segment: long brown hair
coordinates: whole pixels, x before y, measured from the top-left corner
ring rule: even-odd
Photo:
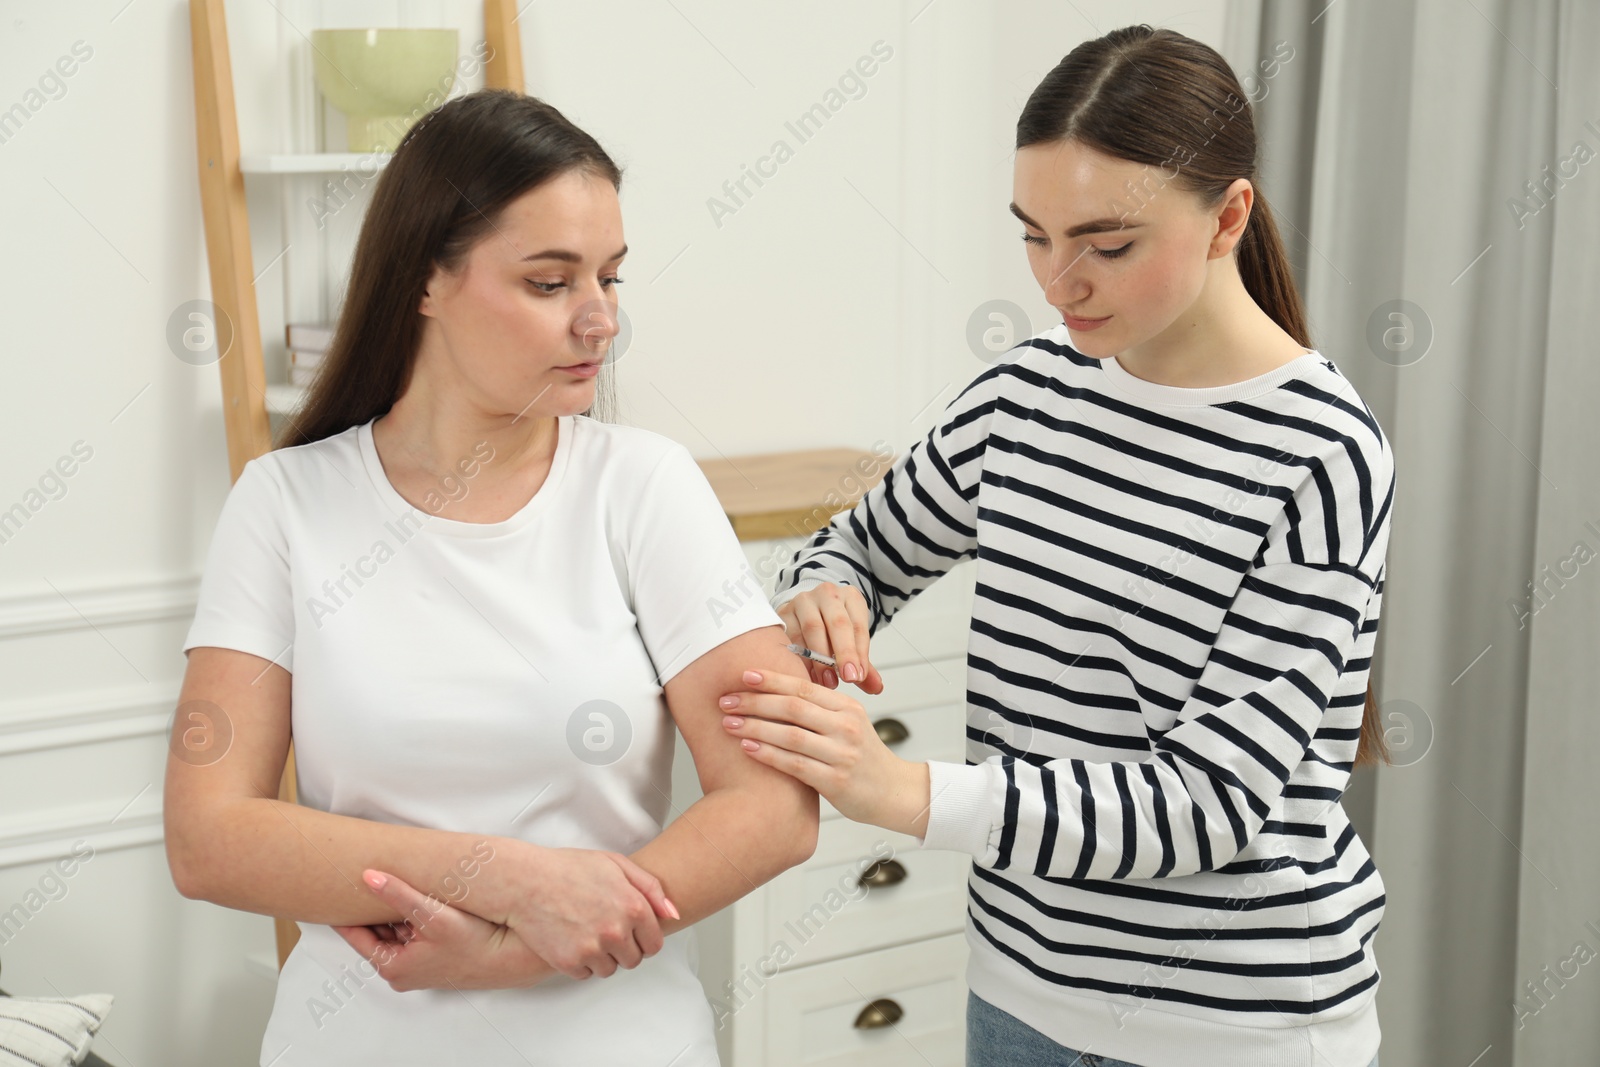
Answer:
[[[1242,284],[1257,304],[1304,348],[1312,349],[1303,303],[1268,202],[1259,189],[1258,144],[1250,100],[1227,61],[1211,47],[1174,31],[1142,24],[1118,29],[1076,47],[1043,79],[1030,96],[1017,122],[1016,149],[1068,139],[1110,156],[1154,167],[1171,168],[1180,145],[1188,151],[1175,176],[1166,179],[1199,198],[1208,210],[1219,206],[1231,182],[1244,177],[1254,185],[1254,205],[1234,253]],[[1373,689],[1368,686],[1354,767],[1391,762]]]
[[[357,240],[348,285],[329,351],[302,407],[287,421],[275,448],[291,447],[324,439],[386,414],[403,393],[419,346],[422,326],[419,302],[435,266],[457,271],[476,242],[494,233],[506,206],[531,189],[575,169],[621,184],[621,170],[597,142],[548,103],[507,89],[485,89],[449,100],[423,117],[405,134],[379,178]],[[611,405],[611,371],[608,365],[600,374],[595,405],[586,413],[600,419]]]

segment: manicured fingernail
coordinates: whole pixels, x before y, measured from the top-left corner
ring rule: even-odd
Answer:
[[[748,739],[746,739],[741,742],[742,747],[748,751],[756,751],[759,747],[759,743]]]
[[[757,671],[746,671],[743,675],[743,680],[749,684],[760,684],[762,680],[762,674]]]
[[[832,688],[837,686],[838,680],[836,672],[831,668],[827,668],[824,672],[825,684]]]
[[[663,898],[665,906],[673,919],[681,919],[681,915],[671,901],[667,898]]]
[[[743,725],[744,719],[740,717],[732,716],[726,716],[723,721],[724,726],[729,728],[736,729]]]
[[[386,884],[387,880],[386,876],[374,871],[365,871],[363,876],[365,881],[375,890],[381,890]]]
[[[852,662],[848,662],[843,665],[842,672],[843,679],[848,682],[856,682],[859,677],[857,666]]]
[[[741,701],[737,694],[724,695],[719,700],[719,706],[725,709],[729,709],[737,707]]]

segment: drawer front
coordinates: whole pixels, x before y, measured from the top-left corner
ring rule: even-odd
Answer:
[[[852,685],[841,685],[841,690],[860,702],[881,733],[889,732],[904,739],[889,743],[890,749],[906,761],[917,762],[932,760],[961,764],[965,762],[966,699],[964,659],[947,659],[879,669],[884,679],[884,692],[878,695],[866,694]],[[838,810],[825,800],[820,804],[822,820],[839,818]]]
[[[778,876],[766,886],[764,946],[786,944],[795,954],[785,969],[824,961],[964,929],[970,856],[960,852],[919,849],[916,838],[841,819],[821,825],[816,852],[809,861]]]
[[[765,1067],[961,1067],[965,1060],[966,964],[968,950],[964,932],[785,972],[771,979],[767,998]],[[885,1010],[863,1019],[863,1011],[876,1002]]]

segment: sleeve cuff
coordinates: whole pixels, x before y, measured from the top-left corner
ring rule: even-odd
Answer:
[[[747,599],[726,616],[718,615],[711,626],[702,626],[658,673],[658,682],[663,688],[682,670],[713,649],[734,638],[756,629],[771,626],[783,629],[783,621],[772,608],[757,596]]]
[[[1003,824],[1006,776],[997,762],[968,765],[928,760],[930,780],[930,805],[927,830],[920,848],[967,852],[980,866],[991,867],[998,858],[998,844]]]
[[[280,636],[258,628],[207,618],[197,618],[191,625],[181,649],[186,654],[194,647],[208,646],[240,651],[268,660],[293,673],[294,637],[286,640]]]

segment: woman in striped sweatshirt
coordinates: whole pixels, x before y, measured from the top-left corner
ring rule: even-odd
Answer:
[[[747,673],[723,724],[753,757],[812,786],[850,818],[917,836],[923,848],[970,852],[968,1064],[1096,1064],[1153,1067],[1368,1067],[1380,1045],[1372,939],[1384,910],[1384,884],[1340,803],[1353,767],[1386,758],[1367,679],[1379,620],[1394,487],[1393,454],[1374,416],[1332,362],[1314,348],[1274,220],[1255,184],[1258,145],[1247,93],[1214,49],[1173,32],[1138,25],[1078,46],[1032,92],[1017,125],[1013,212],[1022,223],[1030,268],[1064,322],[1022,343],[965,387],[936,424],[855,507],[815,534],[780,574],[774,601],[793,638],[838,658],[839,676]],[[901,761],[879,741],[860,703],[836,688],[840,679],[881,692],[867,639],[928,585],[961,560],[976,559],[976,589],[967,656],[967,763]]]

